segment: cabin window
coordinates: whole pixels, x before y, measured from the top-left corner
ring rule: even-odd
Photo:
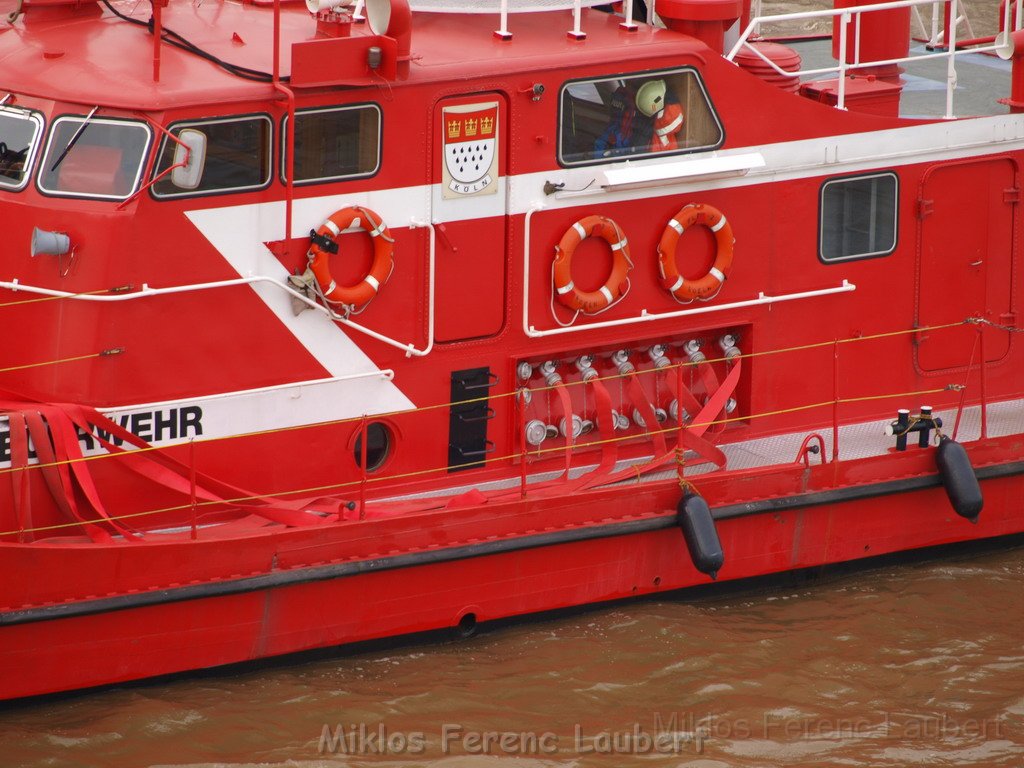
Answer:
[[[17,190],[23,189],[27,182],[43,125],[42,118],[37,114],[21,110],[0,107],[0,187]]]
[[[133,194],[138,187],[151,138],[151,129],[144,123],[134,121],[79,117],[62,117],[55,120],[38,176],[38,188],[48,195],[123,200]]]
[[[176,137],[185,129],[198,130],[207,136],[205,160],[199,184],[195,189],[181,189],[174,184],[170,174],[152,186],[153,195],[159,198],[168,198],[209,193],[235,192],[262,188],[269,184],[271,176],[272,136],[272,124],[269,116],[257,116],[176,123],[168,129]],[[173,166],[177,143],[165,138],[161,149],[156,176]]]
[[[896,247],[897,223],[898,181],[894,172],[849,178],[833,179],[825,182],[821,187],[819,257],[824,263],[881,256],[892,253]]]
[[[379,169],[381,124],[379,108],[375,104],[310,110],[305,110],[296,114],[294,183],[306,184],[373,175]],[[286,116],[282,133],[281,178],[286,179],[285,161],[287,144],[288,119]]]
[[[686,153],[719,147],[723,140],[723,129],[697,73],[690,68],[669,71],[649,72],[566,83],[561,92],[560,114],[559,157],[562,165],[582,165],[618,159],[635,159],[657,155]]]

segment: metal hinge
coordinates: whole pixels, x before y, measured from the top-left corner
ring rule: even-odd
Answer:
[[[917,202],[917,216],[919,219],[923,219],[933,213],[934,200],[920,198]]]
[[[1003,196],[1003,202],[1010,204],[1016,204],[1020,202],[1020,187],[1014,187],[1012,188],[1004,189]]]

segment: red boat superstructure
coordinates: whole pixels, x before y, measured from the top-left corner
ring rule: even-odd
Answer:
[[[1016,338],[1024,118],[1012,93],[1009,112],[953,120],[953,75],[939,117],[900,117],[909,6],[836,10],[836,76],[799,82],[793,51],[753,37],[761,23],[735,2],[658,0],[663,27],[573,4],[526,13],[512,0],[484,15],[447,1],[412,13],[403,0],[354,8],[295,4],[30,0],[0,31],[0,307],[8,329],[0,373],[4,418],[0,446],[0,699],[32,696],[350,643],[670,590],[1024,531],[1024,352]],[[1016,32],[972,52],[958,52],[952,29],[944,62],[994,51],[1013,57]],[[849,28],[863,14],[864,56]]]

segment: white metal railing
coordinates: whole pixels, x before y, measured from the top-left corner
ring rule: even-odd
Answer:
[[[916,7],[912,9],[913,13],[913,18],[921,28],[923,34],[927,39],[927,47],[944,47],[946,34],[945,29],[940,29],[940,23],[943,15],[938,4],[932,6],[931,13],[930,25],[926,26],[921,16],[920,10]],[[956,24],[958,28],[961,24],[965,26],[968,38],[974,38],[975,34],[967,13],[965,2],[960,14],[955,20],[948,19],[947,24]]]
[[[760,291],[756,298],[738,301],[725,304],[699,305],[678,310],[652,313],[642,308],[638,315],[622,318],[540,330],[531,322],[529,308],[530,286],[530,263],[532,220],[534,215],[546,209],[543,203],[537,202],[528,209],[524,218],[522,327],[526,337],[537,338],[590,331],[597,329],[625,326],[654,321],[729,310],[733,309],[792,301],[855,291],[857,286],[844,279],[839,286],[771,296]]]
[[[436,242],[435,229],[433,223],[412,219],[409,228],[427,227],[429,231],[429,261],[428,265],[429,283],[427,343],[421,350],[412,343],[401,342],[357,323],[310,298],[304,293],[270,276],[259,275],[212,282],[155,288],[143,282],[141,289],[116,293],[76,293],[30,285],[21,282],[16,278],[11,281],[0,281],[0,289],[5,289],[58,298],[91,302],[119,302],[172,294],[194,292],[245,285],[268,284],[285,292],[294,300],[325,314],[333,320],[347,327],[405,352],[407,357],[422,357],[428,355],[434,347],[435,303],[435,270]]]
[[[785,294],[771,295],[760,292],[756,298],[723,304],[701,305],[690,308],[666,312],[652,313],[642,308],[638,316],[588,323],[577,326],[570,326],[548,329],[538,329],[530,323],[524,309],[524,329],[528,337],[536,338],[629,325],[640,323],[723,311],[754,306],[773,304],[855,291],[857,286],[844,279],[840,286]]]
[[[850,70],[943,58],[947,60],[946,88],[946,119],[953,119],[953,93],[956,86],[955,58],[959,55],[999,50],[999,46],[995,43],[958,51],[956,44],[959,0],[949,0],[949,37],[947,50],[934,53],[871,61],[860,61],[861,16],[866,13],[930,5],[934,7],[946,4],[936,0],[896,0],[857,7],[798,12],[754,17],[725,58],[731,62],[742,48],[747,48],[781,76],[809,76],[827,74],[838,74],[836,108],[846,109],[846,75]],[[838,65],[794,72],[784,70],[749,43],[750,37],[756,33],[763,24],[787,21],[839,17],[840,30]],[[853,63],[846,63],[848,30],[850,22],[854,23],[854,42]],[[1004,29],[1010,29],[1010,7],[1014,3],[1006,3]],[[1016,0],[1018,29],[1021,18],[1020,11],[1024,0]]]

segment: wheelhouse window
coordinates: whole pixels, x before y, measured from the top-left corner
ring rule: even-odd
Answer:
[[[23,110],[0,107],[0,188],[19,190],[24,188],[29,178],[43,124],[42,118],[37,114]]]
[[[178,136],[186,129],[202,132],[206,137],[205,157],[198,187],[185,189],[177,187],[169,173],[152,187],[153,195],[159,198],[259,189],[269,184],[271,176],[272,138],[272,124],[269,116],[255,116],[176,123],[169,128],[171,135]],[[157,176],[172,167],[178,143],[165,137],[155,172]]]
[[[300,111],[296,116],[294,182],[300,184],[322,182],[373,175],[379,169],[381,125],[380,110],[375,104]],[[285,157],[287,152],[282,148],[281,179],[286,179]],[[285,118],[282,140],[283,147],[287,146],[288,118]]]
[[[151,139],[151,129],[144,123],[135,121],[80,117],[60,117],[54,122],[38,176],[38,186],[44,193],[59,196],[122,200],[133,194],[138,187]]]
[[[697,73],[690,68],[669,71],[649,72],[569,82],[562,88],[560,106],[559,158],[563,165],[580,165],[620,158],[636,159],[651,156],[692,152],[719,147],[723,140],[723,129]]]
[[[893,172],[849,178],[833,179],[825,182],[821,187],[819,257],[825,263],[887,255],[895,250],[897,238],[898,179]]]

